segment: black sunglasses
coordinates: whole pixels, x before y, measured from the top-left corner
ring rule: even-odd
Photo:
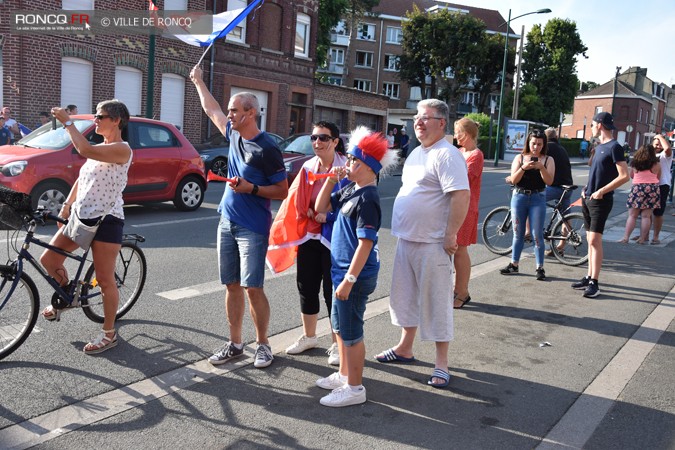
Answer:
[[[101,120],[112,117],[110,115],[106,115],[96,114],[95,116],[94,114],[94,119],[95,119]]]
[[[310,139],[313,143],[314,142],[318,139],[321,142],[327,142],[333,139],[335,139],[331,136],[326,134],[322,134],[316,135],[312,134],[314,135],[310,135]]]

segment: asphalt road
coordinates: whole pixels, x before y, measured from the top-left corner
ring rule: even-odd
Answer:
[[[331,373],[320,348],[292,358],[278,352],[275,363],[267,370],[255,370],[247,359],[218,371],[203,362],[227,335],[222,288],[218,282],[215,249],[216,209],[224,184],[211,184],[203,207],[195,213],[178,213],[170,203],[126,207],[127,232],[143,234],[149,272],[143,296],[118,326],[122,341],[117,348],[97,357],[85,356],[80,349],[99,329],[79,311],[65,313],[59,324],[41,321],[23,346],[0,364],[0,448],[128,448],[133,445],[151,448],[353,448],[526,448],[554,446],[578,448],[675,448],[675,359],[672,316],[673,298],[672,238],[660,247],[606,244],[606,268],[600,283],[605,295],[593,301],[583,299],[568,284],[585,274],[585,267],[573,268],[547,262],[547,283],[534,282],[532,259],[524,259],[520,277],[501,277],[495,270],[509,260],[488,252],[481,243],[470,248],[474,270],[471,287],[473,302],[456,314],[456,338],[451,345],[451,390],[439,391],[424,386],[434,360],[430,344],[416,343],[418,365],[390,367],[367,360],[365,378],[370,400],[363,406],[335,410],[318,406],[319,391],[311,386],[316,378]],[[396,173],[380,182],[384,222],[379,244],[382,263],[378,286],[370,301],[365,332],[369,355],[395,344],[399,331],[390,324],[387,307],[394,245],[389,229],[393,201],[401,181]],[[275,353],[299,336],[299,305],[293,269],[277,276],[269,274],[265,285],[272,309],[270,332]],[[494,207],[507,203],[506,165],[494,169],[488,162],[483,179],[480,219]],[[622,228],[626,188],[618,194],[613,212],[617,229]],[[583,185],[587,171],[584,166],[574,166],[575,182]],[[252,324],[246,315],[244,340],[253,341]],[[666,231],[675,233],[675,218],[668,217]],[[327,324],[323,322],[322,345],[328,347]],[[46,305],[49,297],[43,288],[41,302]]]

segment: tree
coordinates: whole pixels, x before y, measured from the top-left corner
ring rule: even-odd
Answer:
[[[431,89],[435,96],[438,88],[440,92],[437,96],[450,104],[458,99],[459,93],[468,86],[476,72],[475,67],[481,63],[482,47],[485,37],[485,23],[468,14],[461,14],[444,9],[431,13],[421,11],[417,6],[413,4],[413,10],[407,13],[408,20],[403,23],[403,33],[402,52],[399,77],[413,86],[420,86],[425,93],[427,83],[425,78],[430,77]]]
[[[479,137],[489,137],[489,130],[490,118],[487,114],[483,113],[469,113],[463,117],[474,121],[479,124]]]
[[[542,97],[538,94],[537,89],[533,84],[525,84],[520,88],[518,112],[519,117],[529,121],[548,123],[546,115],[546,108],[542,101]],[[512,116],[513,103],[515,94],[515,91],[511,90],[505,94],[503,105],[504,111],[504,115],[508,117]],[[558,118],[555,119],[557,124]]]
[[[578,33],[575,22],[565,19],[556,18],[549,21],[542,30],[541,25],[535,25],[527,36],[527,42],[524,47],[522,67],[524,83],[532,85],[540,97],[544,108],[542,121],[550,125],[558,125],[560,112],[571,112],[578,87],[578,80],[576,76],[576,64],[578,54],[586,57],[585,53],[588,49],[583,43]],[[531,120],[537,120],[525,114],[519,105],[519,116]]]
[[[592,81],[588,81],[586,82],[582,82],[581,84],[580,93],[584,93],[594,89],[598,87],[600,85],[597,83]]]
[[[490,94],[494,91],[496,87],[501,81],[501,75],[503,62],[504,44],[504,36],[497,34],[489,35],[486,32],[482,43],[479,47],[480,55],[478,55],[480,63],[476,64],[475,69],[475,75],[474,90],[479,93],[479,101],[478,110],[481,111],[487,107]],[[513,73],[515,66],[514,62],[515,56],[515,52],[509,52],[507,62],[506,73]]]

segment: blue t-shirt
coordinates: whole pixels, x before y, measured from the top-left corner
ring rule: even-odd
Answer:
[[[618,144],[616,140],[611,140],[596,147],[591,167],[590,166],[588,182],[584,192],[586,197],[590,197],[592,193],[597,191],[611,182],[618,176],[618,171],[615,163],[625,161],[623,148]],[[607,197],[612,198],[614,193],[612,192],[605,193],[603,197]]]
[[[359,238],[372,240],[374,244],[370,254],[358,278],[365,279],[377,276],[380,264],[377,245],[378,239],[378,231],[381,225],[381,211],[378,191],[376,186],[366,186],[358,190],[355,189],[355,183],[351,183],[338,191],[331,194],[331,205],[334,211],[339,211],[333,229],[331,243],[331,260],[332,264],[331,273],[334,286],[338,286],[342,281],[348,270],[359,243]]]
[[[0,127],[0,145],[5,145],[10,144],[11,138],[10,131],[5,127]]]
[[[237,176],[259,186],[268,186],[276,184],[287,178],[286,172],[281,151],[271,138],[263,131],[251,140],[244,140],[236,130],[230,130],[228,123],[230,142],[228,158],[228,176],[232,178]],[[245,194],[235,194],[232,189],[226,188],[218,209],[222,216],[230,221],[259,234],[268,235],[272,221],[270,200],[257,195]]]

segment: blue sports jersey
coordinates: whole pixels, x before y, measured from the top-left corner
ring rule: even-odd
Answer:
[[[377,276],[380,264],[377,245],[378,239],[378,231],[381,225],[381,211],[378,191],[376,186],[366,186],[357,190],[355,183],[351,183],[338,191],[331,194],[331,205],[334,211],[339,211],[333,229],[331,244],[331,260],[332,264],[331,273],[334,286],[338,286],[344,278],[348,270],[359,243],[359,238],[372,240],[374,244],[366,263],[359,275],[358,279],[365,279]]]
[[[263,131],[251,140],[244,140],[236,130],[231,130],[228,123],[230,146],[228,157],[228,176],[232,178],[237,176],[259,186],[267,186],[276,184],[287,178],[286,172],[281,151],[271,138]],[[272,221],[270,200],[257,195],[245,194],[235,194],[232,189],[226,188],[218,209],[222,216],[230,221],[259,234],[269,234]]]
[[[597,191],[611,182],[618,176],[618,171],[615,164],[625,160],[624,151],[615,139],[607,142],[596,147],[591,167],[589,171],[588,182],[585,191],[586,197],[590,197],[592,193]],[[612,198],[614,191],[605,193],[603,197]]]

